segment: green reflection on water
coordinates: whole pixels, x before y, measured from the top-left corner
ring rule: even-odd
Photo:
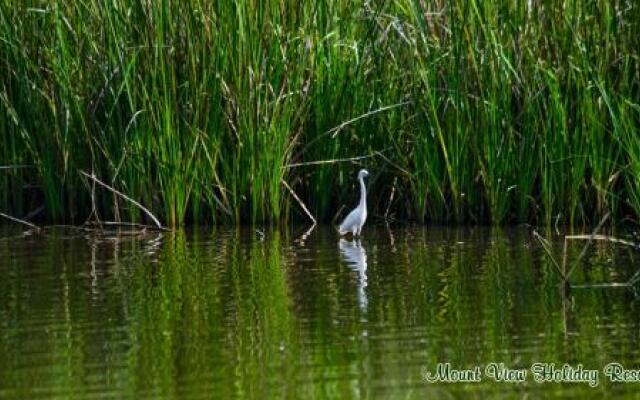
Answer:
[[[623,289],[588,289],[560,292],[558,276],[526,229],[468,228],[451,229],[421,228],[389,229],[370,227],[362,242],[339,241],[330,229],[317,229],[302,245],[296,232],[258,234],[250,230],[153,233],[137,236],[90,237],[60,231],[43,237],[4,232],[0,240],[0,398],[56,397],[61,398],[214,398],[393,398],[468,397],[547,398],[555,395],[599,398],[606,395],[634,398],[638,384],[610,384],[602,375],[596,389],[584,384],[535,383],[530,377],[524,384],[493,383],[488,377],[479,383],[426,383],[421,375],[443,361],[462,369],[500,361],[513,368],[529,368],[533,362],[568,363],[601,370],[608,362],[619,362],[630,368],[639,366],[638,341],[638,302],[633,292]],[[578,282],[624,281],[637,270],[633,252],[608,244],[597,244],[573,278]],[[572,249],[568,258],[575,258],[580,248]]]

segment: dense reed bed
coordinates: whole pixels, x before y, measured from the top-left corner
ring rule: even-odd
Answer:
[[[22,217],[42,208],[38,218],[81,223],[95,211],[101,219],[144,220],[141,211],[88,181],[80,171],[94,175],[157,213],[166,224],[283,221],[306,217],[282,181],[287,182],[318,219],[330,220],[342,204],[354,204],[356,163],[372,170],[370,206],[374,215],[433,222],[592,222],[609,211],[619,219],[640,216],[640,6],[635,1],[426,1],[396,0],[355,3],[347,1],[240,0],[233,2],[113,0],[0,2],[0,186],[0,210]],[[318,164],[314,162],[365,156],[357,161]]]

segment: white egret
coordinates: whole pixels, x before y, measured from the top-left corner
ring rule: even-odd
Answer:
[[[350,232],[355,237],[359,237],[363,226],[367,218],[366,195],[366,189],[364,179],[370,173],[365,169],[361,169],[358,174],[358,178],[360,185],[360,201],[357,207],[349,213],[340,225],[338,229],[340,235],[344,235]]]

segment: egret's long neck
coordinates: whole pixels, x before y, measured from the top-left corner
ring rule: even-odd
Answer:
[[[366,189],[364,181],[362,177],[359,179],[360,183],[360,190],[361,188],[359,207],[362,208],[366,208]]]

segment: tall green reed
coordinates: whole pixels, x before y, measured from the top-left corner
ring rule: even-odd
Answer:
[[[101,219],[144,219],[137,209],[86,181],[79,171],[91,173],[149,207],[168,224],[285,221],[304,215],[282,184],[287,181],[317,217],[329,221],[340,207],[355,202],[354,174],[361,165],[376,171],[371,182],[370,206],[374,217],[387,212],[398,218],[442,222],[592,222],[605,213],[640,216],[638,136],[639,60],[635,38],[640,20],[638,7],[622,0],[606,3],[571,2],[549,3],[459,1],[426,3],[408,0],[395,0],[359,5],[337,0],[305,2],[280,1],[196,2],[119,0],[112,2],[0,3],[0,166],[29,165],[27,169],[0,169],[0,207],[20,217],[44,204],[47,220],[82,222],[95,210]],[[289,165],[370,155],[357,163],[332,163],[294,167]]]

